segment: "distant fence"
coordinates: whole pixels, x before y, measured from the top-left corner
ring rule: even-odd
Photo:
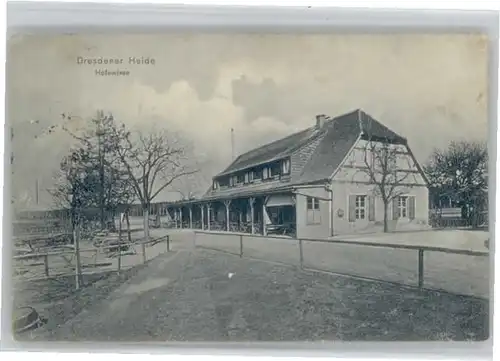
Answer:
[[[443,290],[448,292],[485,298],[489,298],[489,253],[436,247],[388,244],[354,241],[299,239],[216,232],[195,231],[194,243],[195,247],[210,249],[232,254],[242,257],[259,259],[288,264],[311,270],[321,271],[373,280],[390,282],[413,287]]]
[[[429,224],[434,228],[464,228],[471,227],[476,224],[479,227],[488,227],[488,212],[484,211],[478,214],[476,219],[466,218],[462,217],[461,208],[445,208],[443,209],[431,209],[429,212]]]

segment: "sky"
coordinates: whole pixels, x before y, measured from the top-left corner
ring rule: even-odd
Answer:
[[[63,156],[68,153],[73,140],[63,131],[46,132],[48,127],[63,124],[61,113],[74,115],[68,127],[77,132],[85,128],[96,110],[109,112],[132,129],[148,132],[163,129],[178,135],[193,147],[193,156],[203,164],[197,185],[205,188],[213,175],[227,166],[231,160],[231,127],[234,131],[236,155],[313,125],[317,114],[338,115],[360,108],[407,139],[417,159],[424,164],[434,148],[444,148],[452,140],[486,140],[488,129],[488,40],[483,35],[351,34],[211,34],[193,33],[133,34],[110,34],[26,35],[9,38],[7,50],[7,121],[14,129],[13,151],[15,157],[12,180],[14,196],[26,203],[33,203],[38,178],[40,206],[51,205],[51,197],[46,190],[54,185],[52,179]],[[124,59],[120,65],[78,64],[78,57],[88,59],[109,58]],[[126,76],[98,76],[95,69],[129,71]],[[154,64],[129,64],[129,57],[154,59]]]

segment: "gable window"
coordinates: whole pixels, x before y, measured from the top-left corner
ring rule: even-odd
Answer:
[[[321,219],[320,206],[319,199],[312,197],[307,197],[306,201],[307,205],[307,223],[310,224],[319,224],[321,223]]]
[[[376,154],[374,151],[370,151],[368,156],[369,162],[369,166],[372,168],[370,169],[374,169],[378,166]]]
[[[290,159],[285,159],[284,161],[283,159],[281,166],[282,164],[282,168],[281,170],[283,175],[287,175],[290,174]]]
[[[397,154],[389,154],[388,163],[388,170],[393,172],[397,172],[398,161],[397,160]]]

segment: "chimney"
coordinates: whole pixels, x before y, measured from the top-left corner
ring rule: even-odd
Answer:
[[[319,129],[321,129],[323,126],[327,118],[327,116],[323,114],[321,114],[316,116],[316,127]]]

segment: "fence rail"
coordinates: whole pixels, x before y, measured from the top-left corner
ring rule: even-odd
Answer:
[[[62,276],[70,274],[64,271],[69,268],[72,272],[76,270],[76,258],[84,254],[91,253],[90,259],[94,262],[81,263],[81,269],[109,267],[105,270],[114,270],[108,268],[114,264],[113,260],[117,259],[116,271],[120,271],[122,267],[121,259],[131,255],[123,252],[124,248],[138,246],[142,247],[142,263],[146,263],[148,259],[147,253],[153,255],[160,250],[153,250],[147,251],[148,248],[153,248],[158,245],[164,243],[166,244],[166,252],[170,252],[170,235],[160,237],[146,241],[128,242],[121,242],[114,244],[96,247],[84,248],[76,250],[73,245],[68,245],[57,251],[37,252],[13,256],[14,261],[20,263],[24,261],[38,260],[42,259],[43,263],[30,263],[25,265],[15,264],[15,270],[18,271],[27,267],[44,266],[43,276],[46,278],[53,276]],[[59,258],[59,264],[62,258],[62,265],[57,268],[59,271],[63,268],[62,272],[51,272],[51,258],[53,263],[57,263],[53,258]],[[135,259],[131,266],[140,264],[141,262]],[[99,256],[103,258],[98,262]],[[70,259],[66,257],[76,257]],[[113,250],[116,252],[108,252]],[[137,255],[137,252],[132,253]]]
[[[422,288],[437,289],[455,293],[486,298],[489,296],[489,252],[469,249],[454,249],[445,247],[343,240],[324,240],[301,238],[278,237],[219,232],[195,231],[195,246],[233,254],[242,257],[262,259],[297,265],[304,269],[323,271],[373,280],[384,281]]]

